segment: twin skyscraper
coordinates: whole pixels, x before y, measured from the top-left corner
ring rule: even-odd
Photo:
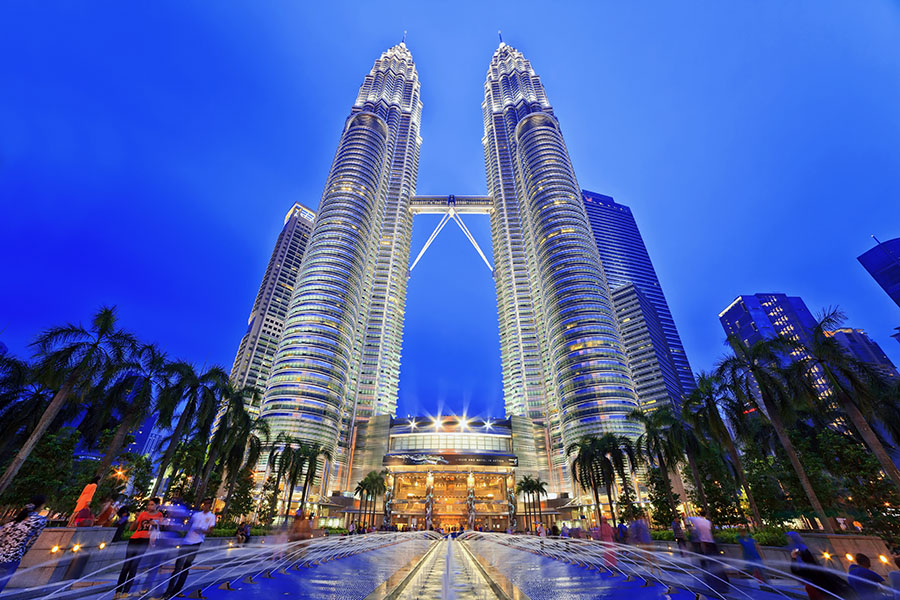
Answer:
[[[333,458],[323,471],[320,492],[352,490],[351,471],[358,428],[376,416],[396,413],[402,340],[419,151],[422,107],[418,74],[410,51],[403,42],[384,52],[364,79],[343,130],[316,216],[303,222],[299,206],[287,215],[297,223],[283,243],[288,245],[301,236],[306,252],[301,263],[287,265],[286,252],[276,251],[266,273],[285,273],[284,282],[261,287],[248,332],[234,365],[241,382],[265,386],[258,414],[268,422],[273,436],[282,433],[327,447]],[[521,52],[502,42],[491,59],[483,89],[484,153],[489,196],[483,204],[491,223],[505,409],[508,416],[528,418],[534,425],[540,471],[547,471],[559,492],[570,490],[564,448],[586,435],[614,432],[636,437],[641,431],[627,415],[639,405],[632,370],[598,247],[560,127],[539,78]],[[272,364],[256,364],[253,377],[245,374],[253,364],[252,351],[264,333]],[[263,302],[280,302],[279,314],[267,324]],[[677,369],[690,380],[686,358]],[[453,210],[452,199],[443,199],[446,210]]]

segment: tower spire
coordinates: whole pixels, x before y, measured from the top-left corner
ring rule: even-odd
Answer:
[[[401,44],[405,44],[405,42],[407,35],[407,30],[404,30],[401,42]]]
[[[502,30],[498,30],[498,35],[501,46],[504,43],[502,37]]]

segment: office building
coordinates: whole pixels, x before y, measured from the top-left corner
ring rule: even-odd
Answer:
[[[829,336],[835,338],[846,350],[854,358],[864,363],[883,377],[896,381],[900,376],[895,366],[886,355],[878,344],[868,336],[864,330],[851,328],[841,328],[836,330],[824,332]]]
[[[669,404],[677,410],[683,397],[691,393],[696,384],[687,356],[663,291],[636,222],[629,207],[615,202],[611,197],[582,189],[584,205],[598,249],[607,281],[616,301],[618,322],[623,335],[640,403],[643,409],[651,409]],[[627,301],[627,308],[620,306],[620,301]]]
[[[277,240],[249,317],[247,329],[240,342],[231,372],[231,381],[239,388],[250,387],[258,389],[261,395],[265,388],[284,325],[288,307],[315,219],[315,212],[296,202],[284,217],[284,226]],[[254,417],[259,415],[259,400],[254,401],[248,396],[248,410]]]
[[[858,257],[858,260],[895,303],[900,307],[900,238],[896,238],[883,242],[877,242],[876,246]],[[900,342],[900,327],[897,327],[895,333],[890,336]]]

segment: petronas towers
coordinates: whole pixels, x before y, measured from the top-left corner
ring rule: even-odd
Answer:
[[[350,473],[357,428],[374,416],[396,412],[412,223],[411,200],[415,192],[420,147],[421,89],[411,53],[402,42],[383,53],[365,78],[343,130],[294,287],[260,409],[274,436],[280,432],[325,446],[332,454],[320,492],[351,489]],[[639,433],[626,417],[637,402],[607,283],[560,127],[539,78],[521,52],[501,42],[491,59],[484,87],[484,148],[494,260],[505,407],[507,414],[528,417],[535,423],[536,440],[543,451],[542,469],[555,489],[568,489],[564,448],[584,435],[612,431],[634,435]]]

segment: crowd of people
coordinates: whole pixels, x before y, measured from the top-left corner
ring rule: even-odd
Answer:
[[[159,498],[151,498],[133,520],[129,509],[114,502],[112,498],[104,498],[96,517],[89,509],[98,483],[92,480],[81,493],[67,525],[77,527],[93,526],[116,527],[113,542],[122,540],[130,529],[124,560],[115,589],[114,600],[129,597],[140,572],[144,572],[140,594],[149,598],[168,600],[180,594],[184,587],[191,567],[199,553],[206,536],[216,524],[216,516],[212,511],[213,499],[206,499],[193,511],[178,497],[163,505]],[[871,559],[863,553],[856,554],[847,574],[843,578],[835,569],[823,568],[797,532],[788,532],[792,571],[805,582],[805,590],[810,600],[824,600],[830,593],[846,599],[871,600],[880,597],[879,586],[886,581],[871,568]],[[679,556],[693,558],[703,571],[706,584],[717,592],[725,592],[730,584],[725,564],[716,556],[720,554],[712,523],[700,509],[695,516],[676,518],[672,523],[672,532]],[[40,514],[45,501],[43,495],[37,495],[0,529],[0,592],[5,587],[26,554],[48,523],[48,518]],[[647,551],[655,550],[647,519],[642,517],[613,526],[602,516],[599,522],[586,528],[553,525],[548,528],[541,522],[533,525],[527,533],[541,537],[586,538],[608,543],[625,544]],[[760,547],[747,528],[739,528],[737,541],[743,561],[743,570],[758,580],[761,585],[771,585]],[[315,515],[299,510],[275,537],[285,543],[312,538]],[[351,521],[347,534],[354,535],[384,531],[423,530],[427,527],[383,523],[379,526]],[[235,540],[239,546],[251,540],[251,525],[245,521],[236,526]],[[427,528],[454,538],[466,529],[456,524]],[[174,561],[174,571],[166,582],[157,583],[161,567]],[[605,553],[606,563],[615,567],[617,549],[611,546]],[[659,569],[652,554],[647,553],[651,569]],[[520,533],[509,527],[507,534]]]

